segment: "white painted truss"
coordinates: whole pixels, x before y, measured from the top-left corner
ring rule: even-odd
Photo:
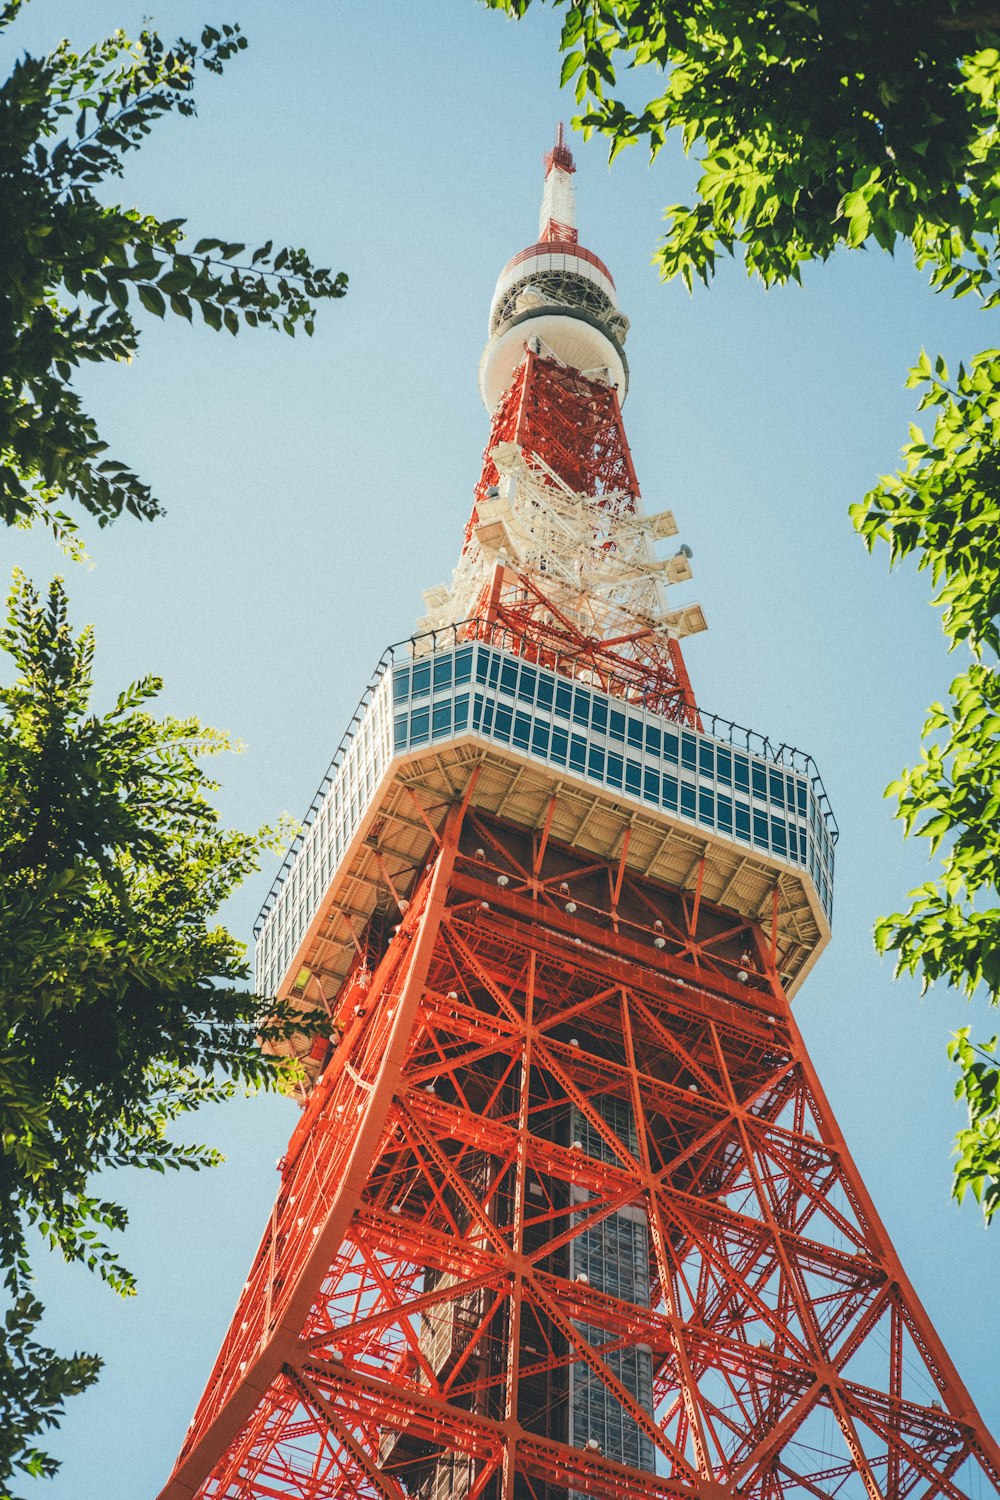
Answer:
[[[477,522],[449,586],[440,585],[423,593],[427,616],[419,622],[418,631],[442,629],[477,615],[494,581],[497,568],[504,569],[504,582],[514,586],[519,579],[531,579],[558,615],[590,638],[610,641],[652,629],[677,639],[706,628],[700,605],[691,604],[673,610],[667,604],[666,587],[692,578],[686,549],[662,560],[655,557],[652,542],[676,535],[677,529],[671,510],[644,515],[630,498],[620,494],[589,495],[573,491],[537,454],[530,466],[514,443],[500,443],[490,453],[499,473],[499,483],[478,506]]]

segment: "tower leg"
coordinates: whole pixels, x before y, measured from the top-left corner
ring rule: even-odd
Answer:
[[[187,1444],[162,1498],[365,1500],[666,1500],[672,1497],[958,1497],[1000,1487],[1000,1458],[900,1269],[817,1082],[776,973],[771,942],[758,924],[703,900],[695,871],[692,889],[671,889],[565,847],[475,810],[454,807],[433,861],[369,984],[359,970],[342,995],[343,1038],[313,1093],[290,1148],[278,1202]]]

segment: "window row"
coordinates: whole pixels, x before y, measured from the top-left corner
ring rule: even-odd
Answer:
[[[805,780],[691,731],[651,721],[651,717],[616,707],[606,695],[484,646],[467,646],[420,663],[393,669],[393,695],[397,710],[471,681],[472,677],[494,696],[511,699],[505,709],[524,704],[528,712],[535,707],[565,723],[677,765],[805,818],[809,796]]]
[[[450,700],[397,715],[393,733],[397,754],[468,730],[471,718],[471,729],[614,789],[622,790],[658,808],[662,808],[798,864],[805,864],[808,856],[808,831],[778,813],[761,810],[726,790],[698,785],[598,744],[583,736],[477,694],[461,693]]]

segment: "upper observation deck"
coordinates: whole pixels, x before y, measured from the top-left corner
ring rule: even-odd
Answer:
[[[463,795],[477,766],[471,804],[529,828],[540,827],[555,794],[551,837],[603,859],[619,858],[628,831],[628,869],[682,889],[692,886],[699,865],[704,898],[768,926],[777,899],[782,979],[794,991],[829,937],[836,823],[812,758],[702,710],[699,729],[645,710],[640,703],[519,656],[517,641],[501,630],[481,640],[463,640],[467,624],[418,637],[386,651],[310,808],[305,828],[286,858],[257,923],[257,983],[263,994],[290,995],[304,966],[325,976],[328,1000],[352,964],[360,934],[381,900],[403,900],[428,856],[448,805]]]

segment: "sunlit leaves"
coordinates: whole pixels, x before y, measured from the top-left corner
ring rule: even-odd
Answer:
[[[949,1055],[960,1067],[960,1077],[956,1087],[956,1096],[966,1102],[970,1125],[957,1136],[958,1161],[955,1170],[955,1195],[960,1202],[969,1189],[980,1204],[988,1221],[1000,1207],[1000,1073],[996,1058],[998,1037],[977,1045],[969,1040],[969,1028],[965,1027],[956,1033],[949,1047]]]
[[[124,512],[146,519],[160,513],[159,501],[127,465],[107,461],[107,446],[68,382],[81,362],[129,361],[138,347],[140,317],[172,315],[235,334],[244,326],[312,334],[318,302],[344,295],[347,277],[315,266],[304,250],[265,245],[249,254],[243,244],[216,236],[200,238],[191,250],[182,218],[165,220],[108,202],[108,188],[162,116],[194,112],[193,87],[199,68],[216,73],[247,44],[237,26],[205,27],[198,42],[179,40],[169,47],[151,30],[132,42],[121,32],[76,55],[65,42],[46,58],[22,57],[0,90],[0,521],[10,525],[46,524],[72,548],[76,525],[59,506],[67,495],[104,525]],[[18,7],[0,9],[0,30],[12,20]]]
[[[930,436],[913,427],[901,470],[881,481],[851,513],[868,546],[885,541],[893,563],[911,557],[932,577],[945,631],[953,647],[961,643],[971,650],[974,662],[951,685],[949,702],[932,705],[926,722],[920,762],[889,787],[906,831],[927,839],[940,858],[940,875],[910,894],[908,910],[880,919],[875,932],[877,946],[896,955],[897,970],[922,977],[925,986],[939,980],[970,997],[983,992],[994,1005],[1000,1002],[1000,674],[992,660],[1000,647],[1000,350],[986,350],[951,378],[945,362],[923,353],[908,382],[922,391],[920,405],[936,412]],[[969,1109],[969,1126],[959,1136],[954,1191],[960,1199],[971,1186],[988,1219],[1000,1206],[1000,1076],[994,1066],[985,1067],[966,1031],[957,1034],[950,1053],[962,1070],[957,1092]]]
[[[51,1477],[59,1466],[34,1440],[58,1424],[67,1398],[83,1391],[96,1380],[102,1362],[94,1356],[76,1355],[66,1358],[38,1343],[34,1336],[43,1309],[34,1297],[21,1293],[6,1309],[0,1327],[0,1495],[9,1496],[11,1482],[17,1474],[33,1478]]]
[[[54,582],[44,602],[24,579],[17,580],[0,644],[7,654],[11,680],[0,691],[0,1261],[15,1309],[30,1283],[27,1233],[31,1226],[61,1255],[88,1267],[126,1296],[135,1285],[108,1238],[127,1223],[123,1207],[95,1196],[89,1181],[102,1168],[132,1166],[160,1172],[213,1166],[220,1158],[212,1148],[178,1141],[172,1130],[183,1116],[240,1088],[274,1084],[278,1065],[259,1050],[260,1035],[278,1040],[302,1025],[286,1007],[266,1006],[245,990],[245,948],[217,923],[217,909],[277,838],[268,829],[254,835],[220,829],[203,760],[233,747],[225,736],[191,719],[155,718],[149,708],[161,685],[155,677],[130,685],[102,715],[90,704],[94,646],[91,632],[72,633],[62,585]],[[32,1428],[0,1419],[0,1466],[28,1462]],[[77,1366],[42,1350],[55,1377],[62,1370],[68,1395],[96,1361]],[[0,1401],[17,1402],[16,1379],[0,1352]]]
[[[911,373],[909,384],[922,389],[920,407],[936,411],[934,429],[929,438],[913,427],[900,472],[882,480],[850,514],[870,548],[878,538],[888,544],[893,563],[913,554],[919,568],[929,572],[943,610],[943,625],[952,645],[962,641],[977,652],[1000,647],[1000,350],[988,350],[976,356],[968,368],[960,367],[953,383],[942,359],[933,368],[926,353]]]
[[[817,0],[816,4],[748,5],[732,0],[642,0],[549,0],[563,14],[561,82],[573,84],[582,112],[574,124],[608,138],[611,155],[641,140],[655,157],[675,129],[685,151],[696,153],[701,169],[694,205],[671,205],[657,259],[663,277],[709,281],[720,255],[740,246],[747,270],[768,284],[800,278],[802,263],[828,257],[836,247],[874,243],[886,250],[907,238],[938,285],[958,295],[973,289],[992,296],[995,270],[988,241],[1000,221],[998,108],[1000,13],[967,0]],[[484,0],[492,8],[523,15],[531,0]],[[619,90],[619,83],[639,71],[638,84]]]

